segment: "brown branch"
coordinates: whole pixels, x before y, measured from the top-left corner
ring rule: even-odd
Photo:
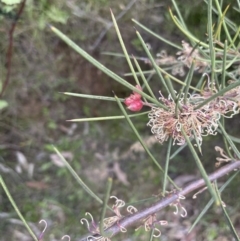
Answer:
[[[152,206],[125,217],[106,230],[107,233],[111,233],[111,237],[114,236],[120,232],[121,232],[121,227],[125,227],[126,228],[132,225],[137,222],[139,222],[143,219],[158,212],[172,203],[178,199],[180,195],[184,196],[195,190],[200,188],[206,185],[204,179],[200,179],[196,181],[195,181],[187,186],[182,190],[167,197],[152,205]],[[209,180],[212,182],[226,175],[230,172],[239,168],[240,168],[240,160],[235,161],[235,160],[229,164],[219,169],[213,173],[209,175]],[[80,240],[83,241],[87,241],[87,236]]]
[[[16,17],[13,22],[10,29],[8,34],[9,36],[9,44],[6,55],[6,64],[7,72],[5,80],[0,94],[0,98],[2,97],[7,86],[8,85],[11,73],[12,62],[12,58],[13,42],[13,36],[16,25],[23,11],[25,4],[26,0],[23,0],[16,15]]]

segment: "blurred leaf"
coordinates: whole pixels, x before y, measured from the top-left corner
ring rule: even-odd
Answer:
[[[46,162],[48,163],[44,163],[41,167],[40,170],[42,171],[46,171],[47,170],[54,165],[53,164],[52,162]]]
[[[59,9],[52,5],[49,10],[48,10],[46,14],[49,18],[51,20],[54,22],[63,23],[61,24],[66,24],[69,16],[66,12]]]
[[[113,165],[112,171],[115,173],[118,180],[125,185],[128,186],[130,185],[129,181],[127,179],[127,174],[123,171],[122,170],[119,163],[117,162],[116,161]]]
[[[44,149],[51,152],[55,150],[54,149],[51,144],[45,144],[44,147]]]
[[[141,51],[143,51],[143,48],[141,43],[139,39],[137,38],[136,38],[132,40],[131,43],[136,49],[136,50]]]
[[[57,129],[57,124],[53,121],[49,121],[48,125],[47,125],[49,129]]]
[[[45,182],[41,181],[28,181],[30,182],[26,182],[26,186],[31,188],[34,189],[40,190],[47,189],[49,188],[49,184],[48,186]]]
[[[59,167],[63,167],[65,166],[63,162],[62,162],[60,157],[58,157],[60,156],[56,154],[52,154],[51,153],[50,158],[54,165],[55,165]],[[64,158],[69,159],[67,160],[72,161],[73,157],[73,154],[70,152],[63,152],[60,154],[62,154]]]
[[[9,5],[18,4],[22,2],[22,0],[1,0],[1,2],[3,2],[5,4]]]
[[[14,10],[16,7],[16,5],[6,5],[0,2],[0,7],[1,13],[4,17],[13,18],[13,15],[11,14],[12,10]]]
[[[43,30],[45,28],[46,24],[46,17],[43,15],[41,15],[38,20],[38,28],[39,26],[40,30]]]
[[[0,100],[0,110],[8,106],[8,103],[4,100]]]

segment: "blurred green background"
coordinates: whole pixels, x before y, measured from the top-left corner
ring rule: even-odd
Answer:
[[[171,1],[159,0],[112,1],[108,0],[42,0],[36,1],[28,0],[14,32],[11,76],[2,100],[6,101],[8,106],[1,110],[0,131],[0,172],[4,179],[20,210],[35,232],[39,234],[43,228],[38,222],[44,218],[49,225],[43,240],[60,240],[63,235],[68,234],[74,240],[80,240],[81,236],[87,233],[86,227],[82,226],[79,221],[87,212],[91,212],[98,221],[100,216],[101,206],[86,193],[76,182],[66,168],[62,166],[57,155],[53,152],[52,144],[58,148],[75,170],[91,189],[102,198],[104,194],[107,177],[112,176],[114,181],[111,195],[115,195],[129,203],[152,197],[161,191],[161,177],[147,156],[140,148],[127,122],[123,120],[103,122],[79,123],[66,122],[70,119],[116,115],[121,113],[116,103],[85,99],[63,95],[61,92],[70,92],[112,96],[112,89],[119,97],[124,98],[130,94],[129,90],[121,86],[99,71],[65,44],[49,29],[48,24],[55,26],[103,64],[121,76],[129,70],[125,59],[102,54],[106,52],[122,53],[115,31],[111,24],[110,7],[118,20],[119,27],[129,53],[139,57],[147,57],[135,33],[137,27],[131,22],[132,17],[153,31],[178,44],[187,39],[177,29],[171,21],[168,11]],[[230,240],[231,235],[223,220],[219,218],[220,208],[212,208],[198,226],[187,236],[187,231],[210,197],[206,193],[196,200],[185,200],[184,205],[188,212],[188,217],[184,219],[173,215],[172,210],[166,209],[160,215],[161,219],[168,220],[169,225],[161,228],[162,233],[161,240]],[[0,240],[18,240],[25,241],[32,240],[13,209],[2,189],[0,189]],[[0,80],[3,85],[7,72],[6,63],[9,44],[9,33],[19,5],[7,5],[0,3]],[[190,30],[201,39],[205,39],[207,20],[207,6],[201,1],[177,1]],[[179,179],[180,187],[200,176],[189,152],[184,150],[170,164],[169,171],[172,178]],[[151,136],[150,129],[146,128],[147,116],[134,119],[134,123],[142,135],[152,146],[152,151],[163,166],[167,147],[154,142]],[[224,193],[230,215],[239,231],[239,187],[236,180]],[[206,137],[202,148],[205,166],[209,172],[214,171],[215,156],[214,145],[223,146],[222,140],[216,137]],[[150,43],[152,55],[156,55],[163,49],[174,55],[175,50],[141,30],[140,31],[146,42]],[[140,230],[135,233],[133,228],[126,234],[117,236],[112,240],[146,240],[150,234]],[[228,132],[239,136],[239,116],[229,122],[232,127]],[[157,96],[160,89],[157,80],[153,78],[151,82]],[[141,68],[147,71],[151,67],[142,62]],[[135,205],[140,209],[150,203],[146,202]],[[127,81],[133,82],[132,77],[127,77]]]

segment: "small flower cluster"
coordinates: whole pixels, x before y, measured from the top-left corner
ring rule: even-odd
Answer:
[[[227,155],[221,147],[217,146],[215,146],[215,151],[220,152],[218,153],[222,156],[221,157],[217,157],[216,159],[217,161],[215,165],[217,167],[219,167],[222,163],[226,163],[232,161],[232,159],[228,156]]]
[[[182,62],[183,64],[189,68],[190,68],[193,61],[195,61],[195,65],[194,67],[196,71],[197,69],[199,73],[202,73],[209,64],[203,60],[200,59],[202,59],[201,55],[200,55],[198,50],[190,46],[190,44],[184,41],[182,41],[182,45],[183,47],[182,51],[177,52],[177,55],[179,55],[178,60]]]
[[[218,113],[226,118],[231,118],[235,115],[239,113],[240,90],[240,89],[239,85],[238,87],[235,88],[230,90],[223,95],[218,97],[211,101],[209,105],[209,109],[212,111],[217,111]],[[217,92],[217,90],[214,85],[211,87],[209,83],[208,86],[202,93],[202,98],[207,99]],[[230,80],[229,83],[232,83],[235,82]]]
[[[43,219],[39,221],[39,224],[44,223],[45,226],[43,230],[40,234],[37,239],[39,241],[43,241],[43,238],[48,225],[46,221],[46,220]],[[71,237],[69,235],[65,235],[60,239],[62,240],[66,238],[69,240],[67,241],[71,241]]]
[[[165,141],[167,141],[169,137],[172,137],[174,141],[173,144],[177,143],[179,145],[185,144],[185,139],[183,135],[182,130],[183,129],[187,136],[191,138],[196,137],[201,146],[203,135],[215,135],[215,132],[218,126],[217,122],[220,118],[219,112],[215,111],[210,111],[209,105],[205,105],[201,108],[196,110],[194,109],[196,105],[196,101],[198,97],[193,95],[188,98],[186,103],[184,103],[184,96],[180,97],[178,102],[181,107],[180,111],[171,97],[171,96],[167,99],[161,95],[160,99],[168,108],[168,110],[163,109],[158,107],[152,107],[152,108],[148,116],[150,120],[147,125],[151,127],[152,132],[161,144]],[[192,102],[195,101],[195,104]]]
[[[202,143],[202,136],[213,135],[217,135],[216,130],[218,127],[218,122],[221,116],[230,118],[239,112],[239,108],[238,104],[240,96],[240,88],[238,87],[227,92],[222,96],[218,97],[197,109],[196,108],[197,106],[217,92],[217,89],[208,87],[203,92],[202,94],[194,94],[192,95],[188,94],[188,98],[184,99],[184,95],[178,96],[178,102],[177,106],[170,94],[167,100],[160,92],[160,101],[164,103],[168,110],[158,107],[153,106],[148,116],[150,120],[147,125],[151,127],[152,132],[161,144],[165,141],[167,141],[170,136],[174,140],[173,144],[181,145],[185,144],[185,139],[182,130],[184,131],[189,138],[196,139],[200,146]]]
[[[121,200],[114,196],[111,196],[110,199],[114,198],[115,199],[115,203],[112,207],[113,210],[115,214],[114,216],[106,218],[103,221],[103,226],[104,230],[108,230],[107,229],[115,224],[117,224],[122,232],[127,232],[126,228],[121,226],[119,221],[125,216],[121,216],[120,209],[125,206],[125,201]],[[89,222],[85,217],[80,220],[81,224],[82,224],[86,223],[88,231],[92,234],[87,237],[87,241],[110,241],[112,240],[108,237],[104,237],[100,234],[99,223],[95,222],[91,214],[87,212],[86,215],[90,216],[91,221]],[[165,220],[157,220],[157,218],[156,214],[153,214],[148,216],[142,220],[142,224],[134,231],[136,231],[143,226],[146,232],[152,230],[154,231],[153,236],[157,238],[161,236],[161,232],[157,227],[156,229],[156,225],[166,225],[169,223]],[[126,208],[128,213],[133,214],[139,211],[133,206],[131,205]],[[177,208],[180,204],[180,202],[177,203],[179,204],[174,203],[173,205]],[[186,210],[181,206],[185,211],[186,214]]]
[[[185,138],[182,131],[190,138],[195,138],[200,147],[202,145],[202,136],[213,135],[217,135],[218,122],[221,116],[228,118],[230,118],[239,113],[240,101],[240,86],[232,89],[222,95],[217,97],[201,107],[197,108],[201,103],[218,92],[214,85],[208,81],[208,86],[203,90],[201,94],[188,94],[187,98],[185,98],[184,94],[177,96],[178,102],[174,101],[171,95],[166,99],[160,92],[161,97],[159,99],[167,108],[167,110],[142,101],[141,99],[141,95],[135,92],[123,101],[131,111],[140,111],[143,106],[151,106],[151,110],[148,116],[150,120],[147,124],[151,129],[156,138],[161,144],[165,141],[172,137],[174,141],[173,144],[181,145],[185,144]],[[143,90],[137,84],[136,88]]]
[[[153,237],[155,237],[156,238],[161,236],[161,231],[157,228],[154,226],[157,224],[163,225],[167,225],[168,223],[167,221],[163,220],[157,220],[156,215],[157,214],[152,214],[154,215],[149,215],[147,218],[143,219],[143,224],[136,229],[135,231],[136,231],[143,226],[144,226],[145,231],[147,232],[151,230],[154,230]]]
[[[178,197],[178,199],[174,202],[170,204],[170,206],[174,206],[176,210],[173,212],[176,216],[179,212],[179,208],[181,209],[181,213],[180,216],[184,218],[187,216],[187,212],[186,210],[181,203],[180,199],[181,200],[184,200],[185,198],[185,196],[179,194]],[[174,193],[175,195],[177,192],[178,191],[174,190],[168,193],[170,194],[170,195]]]
[[[164,50],[161,51],[161,52],[157,54],[157,58],[155,60],[156,64],[160,66],[171,66],[171,71],[172,75],[176,75],[183,76],[185,75],[184,65],[185,64],[180,61],[176,57],[172,55],[168,55],[166,51]],[[145,63],[147,63],[146,60]],[[151,62],[149,61],[148,61],[149,63]]]
[[[136,92],[132,92],[134,93],[129,96],[129,97],[125,99],[124,103],[125,103],[128,109],[135,112],[136,111],[140,111],[142,109],[143,105],[143,103],[141,99],[141,95]],[[142,89],[138,84],[136,87],[137,89],[142,90]]]
[[[157,54],[156,57],[155,61],[157,65],[162,66],[171,66],[171,71],[172,75],[176,75],[183,76],[186,74],[184,67],[190,68],[193,62],[194,62],[194,70],[200,73],[203,73],[210,64],[204,60],[204,57],[200,54],[198,49],[194,47],[193,47],[188,43],[184,41],[182,41],[182,50],[176,53],[177,57],[176,57],[172,55],[168,55],[166,51],[164,50]],[[148,59],[141,58],[146,64],[150,64],[151,66],[151,61]]]
[[[120,228],[121,232],[127,232],[127,229],[124,227],[120,226],[118,222],[119,222],[120,219],[124,217],[124,216],[121,215],[120,210],[121,208],[125,206],[125,202],[122,200],[121,200],[114,196],[111,196],[110,199],[114,199],[113,198],[116,200],[114,206],[113,204],[112,208],[115,214],[114,216],[106,218],[103,221],[103,229],[105,230],[107,229],[116,223],[118,224]],[[109,237],[105,237],[101,236],[99,226],[97,222],[95,222],[91,214],[87,212],[86,215],[89,215],[91,219],[90,225],[86,218],[82,218],[80,221],[82,225],[85,222],[87,225],[88,231],[93,235],[88,236],[87,239],[89,241],[94,241],[92,240],[101,241],[111,241]],[[127,212],[128,212],[131,214],[137,212],[137,210],[136,208],[132,206],[128,206],[127,208]]]

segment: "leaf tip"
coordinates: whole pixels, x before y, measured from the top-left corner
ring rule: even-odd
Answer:
[[[53,31],[57,29],[53,26],[49,24],[46,25]]]

